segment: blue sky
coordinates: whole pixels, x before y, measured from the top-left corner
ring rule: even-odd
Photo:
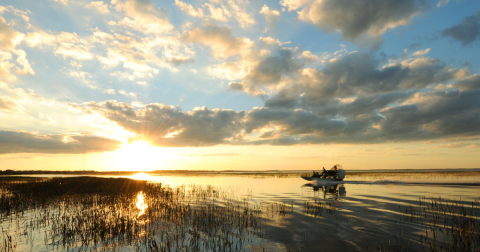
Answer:
[[[204,150],[217,147],[230,154],[234,148],[268,148],[261,151],[274,152],[280,145],[283,155],[303,146],[310,146],[312,151],[344,145],[363,150],[382,145],[382,154],[407,143],[405,155],[426,144],[434,152],[420,162],[429,163],[442,148],[464,153],[469,167],[477,163],[480,128],[480,46],[480,2],[472,0],[401,0],[360,0],[356,1],[310,0],[255,1],[239,0],[165,1],[135,0],[89,1],[71,0],[19,1],[2,1],[0,9],[0,155],[8,165],[16,165],[16,157],[52,155],[51,162],[62,155],[94,154],[118,151],[137,141],[145,141],[150,146],[173,149],[177,155]]]

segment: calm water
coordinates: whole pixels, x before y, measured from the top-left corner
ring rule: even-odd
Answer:
[[[283,176],[265,175],[223,175],[209,176],[205,175],[191,176],[178,175],[164,176],[155,176],[140,174],[125,177],[150,181],[173,187],[185,185],[213,186],[217,188],[233,192],[251,202],[267,205],[275,203],[283,203],[287,207],[283,213],[265,217],[265,239],[253,240],[245,249],[253,251],[319,251],[365,251],[368,245],[371,252],[380,244],[384,247],[390,243],[392,248],[408,247],[412,251],[423,251],[419,237],[425,233],[425,225],[404,220],[404,205],[418,201],[420,197],[434,198],[438,197],[468,205],[480,196],[480,173],[375,173],[367,174],[347,175],[345,181],[338,183],[322,184],[310,183],[295,175]],[[329,202],[331,211],[324,211],[317,215],[307,211],[305,205],[316,201],[321,202]],[[48,250],[48,248],[28,247],[21,249],[29,251]],[[132,250],[133,248],[126,247],[121,250]],[[42,235],[38,235],[38,239],[43,239]],[[3,222],[2,229],[7,224]]]

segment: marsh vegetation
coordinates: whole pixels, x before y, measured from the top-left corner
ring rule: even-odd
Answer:
[[[328,250],[427,251],[479,251],[479,227],[480,205],[475,186],[413,185],[398,183],[389,184],[381,181],[391,178],[391,174],[352,175],[349,179],[368,181],[380,179],[378,183],[364,183],[327,186],[302,185],[302,180],[297,177],[269,175],[265,176],[240,174],[228,177],[221,175],[203,180],[202,176],[162,177],[163,181],[153,180],[137,180],[125,178],[76,177],[63,178],[0,177],[0,251],[222,251],[307,251]],[[476,195],[467,199],[452,200],[444,195]],[[434,197],[420,197],[430,192],[445,192]],[[415,176],[402,174],[395,179],[407,178]],[[453,176],[463,182],[464,175]],[[439,174],[437,178],[441,180],[448,175]],[[216,183],[223,186],[210,186]]]
[[[35,179],[3,178],[0,196],[0,215],[3,241],[0,251],[20,251],[40,246],[48,250],[82,250],[103,249],[112,250],[123,248],[128,250],[149,251],[243,251],[245,247],[260,241],[265,235],[262,223],[265,218],[273,218],[284,215],[293,210],[293,206],[282,202],[251,202],[248,195],[239,196],[233,191],[223,190],[208,186],[185,185],[174,188],[157,183],[123,178],[74,177],[70,178]]]

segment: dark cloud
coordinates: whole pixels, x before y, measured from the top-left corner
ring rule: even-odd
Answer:
[[[52,135],[38,135],[33,133],[20,131],[8,131],[2,130],[0,133],[0,154],[11,153],[33,153],[72,154],[89,153],[111,151],[115,150],[120,147],[121,142],[119,141],[91,135],[73,135],[69,136],[64,134]]]
[[[400,102],[414,94],[417,90],[427,87],[428,85],[450,81],[467,72],[467,69],[454,69],[438,60],[425,57],[407,59],[403,62],[386,65],[382,65],[380,60],[375,59],[372,55],[364,53],[352,53],[327,64],[322,70],[314,69],[306,69],[292,84],[281,89],[274,95],[265,101],[265,106],[273,108],[301,108],[314,111],[320,115],[341,115],[360,114],[380,110],[393,103]]]
[[[300,73],[296,73],[299,65],[292,55],[293,51],[288,48],[277,55],[266,57],[271,65],[254,69],[241,83],[233,82],[228,85],[230,89],[247,91],[253,87],[246,84],[255,80],[259,83],[276,83],[288,73],[295,73],[298,78],[285,78],[282,87],[271,97],[265,101],[265,107],[253,109],[247,112],[228,110],[200,108],[185,113],[178,107],[159,104],[150,104],[139,107],[115,101],[108,101],[100,103],[90,102],[82,107],[96,110],[119,125],[160,146],[211,146],[220,144],[239,145],[259,144],[284,145],[330,143],[374,143],[390,141],[409,141],[444,138],[454,136],[464,137],[480,135],[480,77],[475,74],[469,74],[466,68],[455,69],[438,60],[422,56],[405,58],[401,62],[393,61],[385,65],[385,61],[377,59],[370,54],[360,53],[352,53],[327,63],[323,69],[305,69]]]
[[[468,77],[458,81],[455,84],[455,86],[462,90],[468,90],[479,89],[480,87],[480,75],[476,74],[469,76]]]
[[[381,123],[381,128],[383,133],[391,138],[406,139],[410,140],[422,138],[433,138],[460,135],[466,136],[471,135],[476,135],[480,133],[480,89],[469,91],[449,90],[423,94],[419,93],[413,100],[414,103],[405,105],[397,106],[385,109],[380,113],[386,117]]]
[[[300,73],[304,65],[303,60],[300,60],[301,53],[301,49],[297,48],[284,48],[276,50],[274,54],[263,58],[257,64],[252,67],[248,73],[240,83],[236,82],[229,84],[231,90],[242,90],[252,95],[262,96],[265,92],[259,88],[266,86],[273,86],[277,85],[286,78],[296,76]]]
[[[275,54],[267,57],[261,60],[258,65],[255,66],[244,79],[244,83],[249,86],[261,86],[265,85],[278,84],[282,77],[287,76],[298,73],[302,69],[303,63],[296,57],[299,52],[295,49],[282,48],[278,50]]]
[[[316,0],[306,6],[298,12],[299,18],[304,21],[313,23],[319,28],[327,32],[333,32],[340,31],[342,38],[354,42],[366,42],[367,39],[376,46],[380,40],[382,35],[387,29],[391,29],[401,25],[407,25],[416,16],[426,11],[430,6],[426,1],[422,0],[358,0],[354,1],[346,0]]]
[[[467,16],[463,18],[462,22],[449,28],[443,30],[442,35],[450,37],[457,40],[461,42],[464,46],[469,44],[480,38],[480,11],[471,16]]]
[[[279,127],[278,134],[294,135],[305,134],[314,134],[320,136],[328,136],[341,134],[345,128],[345,124],[343,121],[336,118],[318,116],[309,111],[301,110],[283,110],[263,108],[251,110],[247,115],[246,122],[246,133],[266,127]]]
[[[243,129],[243,119],[246,113],[242,111],[238,112],[231,110],[224,110],[216,109],[210,110],[204,107],[188,112],[183,112],[180,108],[161,104],[149,104],[144,107],[137,109],[127,104],[114,101],[109,101],[101,103],[90,103],[86,105],[91,107],[104,114],[105,117],[117,123],[121,126],[146,138],[155,144],[162,146],[207,146],[230,143],[241,137],[241,133]]]
[[[244,91],[244,87],[243,84],[235,82],[232,82],[228,84],[228,88],[231,90],[236,91]]]

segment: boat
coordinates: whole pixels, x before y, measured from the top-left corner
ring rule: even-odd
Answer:
[[[346,172],[340,164],[335,164],[331,169],[327,170],[323,169],[322,173],[317,172],[311,176],[302,176],[303,179],[310,181],[341,181],[345,178]]]

